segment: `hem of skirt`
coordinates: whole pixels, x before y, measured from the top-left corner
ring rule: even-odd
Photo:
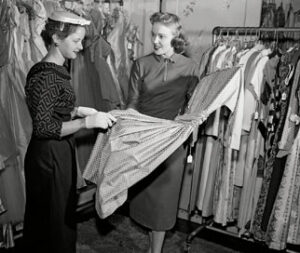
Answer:
[[[140,215],[136,213],[130,213],[130,217],[137,223],[149,229],[156,231],[165,231],[170,230],[175,226],[176,220],[172,221],[171,221],[165,226],[158,225],[156,224],[152,224],[151,222],[147,222],[147,218],[142,215]],[[164,223],[166,223],[165,220]]]

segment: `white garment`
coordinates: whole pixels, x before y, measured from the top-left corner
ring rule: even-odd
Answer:
[[[261,52],[256,58],[253,63],[256,64],[255,70],[254,71],[249,85],[251,85],[251,90],[255,92],[255,96],[246,86],[245,93],[245,99],[244,101],[246,106],[244,107],[243,120],[243,130],[248,131],[250,131],[251,125],[251,123],[254,118],[256,110],[257,110],[258,100],[260,98],[261,92],[261,87],[263,80],[263,71],[266,64],[268,60],[269,60],[268,55],[271,51],[268,49],[266,49],[261,51]]]

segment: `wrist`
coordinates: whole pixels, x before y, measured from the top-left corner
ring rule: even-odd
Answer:
[[[73,111],[71,113],[71,117],[72,119],[76,117],[78,113],[78,107],[74,107]]]
[[[81,118],[79,119],[80,123],[80,129],[86,129],[87,128],[86,123],[86,118]]]

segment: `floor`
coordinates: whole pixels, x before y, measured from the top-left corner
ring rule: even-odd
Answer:
[[[115,215],[109,218],[108,224],[103,225],[103,221],[92,219],[82,223],[79,226],[77,252],[80,253],[127,253],[146,253],[148,248],[148,240],[147,231],[132,222],[127,216]],[[190,253],[202,252],[205,253],[227,253],[240,252],[212,242],[199,238],[195,238],[191,244]],[[164,247],[164,253],[177,253],[184,252],[185,248],[185,242],[186,234],[178,231],[172,231],[167,234],[167,236]],[[80,231],[84,231],[84,233],[80,233]]]
[[[147,253],[148,241],[147,231],[136,224],[122,211],[116,213],[104,220],[97,218],[97,215],[92,212],[80,216],[78,223],[78,230],[77,253]],[[244,240],[205,229],[200,232],[192,241],[189,248],[185,242],[189,233],[199,226],[195,224],[190,224],[185,221],[179,219],[174,230],[168,232],[166,238],[163,253],[224,253],[253,252],[258,253],[273,252],[260,245],[253,244]],[[22,237],[16,241],[16,247],[8,250],[0,249],[0,253],[23,253],[22,246]]]
[[[146,253],[148,248],[148,240],[147,231],[136,224],[125,215],[121,214],[116,214],[111,216],[106,220],[102,220],[95,218],[89,219],[80,223],[78,227],[78,234],[77,253]],[[203,229],[198,236],[194,237],[189,247],[187,248],[186,239],[190,232],[199,226],[192,224],[187,224],[187,222],[179,219],[175,228],[167,233],[163,253],[237,253],[239,252],[254,253],[279,252],[269,250],[264,246],[245,241],[245,240],[218,233],[214,231]]]
[[[104,220],[99,219],[94,209],[85,208],[86,212],[81,212],[78,221],[78,232],[77,253],[146,253],[148,249],[148,231],[137,224],[128,217],[128,205],[124,204],[121,208],[116,211],[113,215]],[[198,233],[191,237],[191,233],[199,229],[199,225],[179,218],[173,230],[167,233],[163,251],[163,253],[254,253],[283,253],[287,251],[276,251],[268,249],[265,245],[251,242],[244,239],[238,238],[209,229],[201,229]],[[290,244],[288,248],[293,250],[287,252],[300,253],[299,246],[293,247]],[[186,243],[188,236],[191,240],[189,244]]]

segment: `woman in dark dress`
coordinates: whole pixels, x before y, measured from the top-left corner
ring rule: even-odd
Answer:
[[[82,41],[85,35],[84,25],[90,24],[88,21],[74,14],[64,11],[56,11],[49,19],[46,25],[44,36],[46,44],[48,43],[48,53],[43,60],[32,67],[28,74],[25,88],[27,104],[32,118],[33,131],[30,143],[25,158],[26,202],[24,225],[24,252],[43,253],[69,253],[76,252],[76,221],[75,217],[76,203],[76,167],[72,134],[84,128],[100,128],[105,129],[111,126],[116,119],[108,113],[98,112],[94,108],[80,107],[74,107],[75,101],[75,95],[70,83],[70,76],[64,65],[65,59],[74,59],[82,47]]]
[[[144,114],[160,118],[173,120],[179,114],[184,112],[184,108],[194,89],[199,80],[198,77],[198,65],[190,59],[182,55],[187,44],[181,32],[181,27],[179,19],[176,15],[168,13],[156,13],[151,16],[150,20],[152,24],[152,40],[154,52],[137,60],[132,67],[130,81],[130,86],[128,108],[133,108]],[[130,189],[130,215],[135,221],[149,229],[149,236],[150,242],[149,253],[158,253],[162,251],[163,244],[166,231],[171,229],[175,224],[176,219],[181,185],[186,155],[185,147],[181,146],[162,164],[149,176]]]

